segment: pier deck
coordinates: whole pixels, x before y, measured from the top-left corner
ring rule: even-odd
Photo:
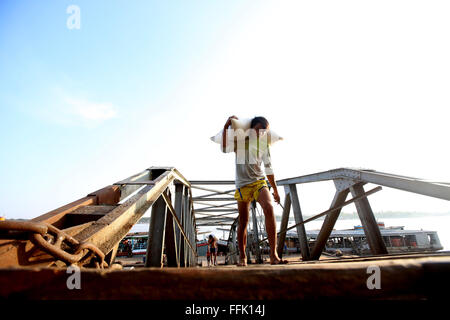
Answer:
[[[448,287],[450,283],[448,275],[450,271],[450,251],[425,255],[421,254],[393,255],[358,258],[330,259],[311,262],[293,261],[286,265],[255,264],[242,267],[231,265],[220,265],[215,267],[171,268],[135,268],[131,270],[108,270],[82,269],[80,275],[81,288],[69,290],[66,283],[70,275],[65,268],[48,268],[16,267],[0,269],[0,298],[37,299],[115,299],[152,300],[156,299],[173,300],[281,300],[338,299],[393,299],[407,300],[438,299],[442,297],[439,289]],[[370,289],[367,284],[374,272],[369,270],[374,266],[379,267],[380,289],[374,288]]]

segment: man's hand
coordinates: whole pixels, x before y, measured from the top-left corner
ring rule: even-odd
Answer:
[[[231,120],[234,119],[238,120],[238,117],[234,115],[233,115],[228,118],[226,123],[224,127],[225,129],[229,127],[228,126],[231,124]]]
[[[233,115],[228,118],[224,126],[224,129],[222,135],[222,152],[224,152],[225,153],[227,149],[227,130],[231,123],[231,120],[234,119],[238,119],[237,117]]]
[[[277,190],[275,189],[274,188],[273,196],[276,203],[280,203],[280,197]]]

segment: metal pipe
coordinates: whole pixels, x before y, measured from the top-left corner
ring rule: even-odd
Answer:
[[[183,236],[184,236],[187,241],[188,244],[192,251],[196,254],[196,251],[190,241],[188,235],[187,236],[181,224],[171,203],[166,194],[163,193],[162,196],[174,219]]]

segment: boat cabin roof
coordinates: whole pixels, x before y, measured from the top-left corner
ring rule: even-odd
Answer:
[[[400,236],[413,235],[427,233],[427,234],[432,233],[436,234],[436,231],[418,230],[408,230],[385,228],[380,228],[381,236]],[[333,230],[330,237],[365,237],[364,229],[348,229],[346,230]],[[312,237],[314,238],[318,236],[320,230],[310,230],[306,232],[308,237]],[[298,237],[296,231],[286,233],[288,237]]]

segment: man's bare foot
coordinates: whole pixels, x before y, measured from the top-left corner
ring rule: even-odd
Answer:
[[[247,266],[246,258],[244,259],[240,259],[239,263],[236,265],[239,266],[243,267]]]
[[[287,260],[283,260],[277,257],[278,258],[271,258],[270,260],[270,264],[273,265],[283,264],[287,264],[288,262]]]

